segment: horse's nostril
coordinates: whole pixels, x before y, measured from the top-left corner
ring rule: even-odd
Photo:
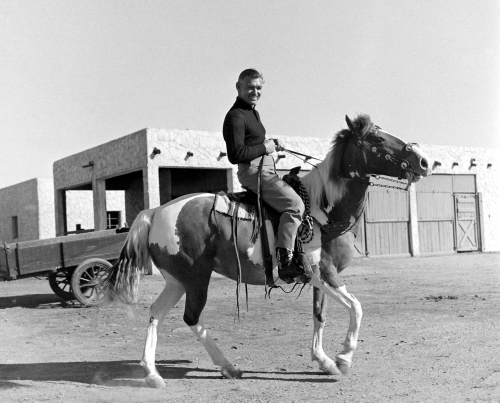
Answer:
[[[427,169],[428,169],[429,165],[428,166],[428,161],[424,158],[423,157],[420,161],[420,164],[422,168]]]

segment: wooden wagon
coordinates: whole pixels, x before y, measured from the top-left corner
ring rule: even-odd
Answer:
[[[54,238],[13,243],[0,243],[0,280],[14,280],[30,277],[43,276],[47,277],[51,288],[56,295],[66,299],[76,299],[84,305],[95,306],[105,303],[105,297],[100,288],[101,281],[106,275],[113,262],[119,255],[127,234],[114,230],[106,230],[63,236]]]

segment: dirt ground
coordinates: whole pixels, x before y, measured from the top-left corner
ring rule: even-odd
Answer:
[[[29,279],[0,283],[0,402],[354,402],[500,402],[500,254],[478,254],[418,258],[358,259],[344,276],[348,288],[362,303],[364,315],[358,348],[351,374],[347,376],[329,376],[319,373],[316,363],[310,361],[312,290],[307,286],[300,295],[273,291],[270,299],[265,299],[263,287],[249,287],[249,306],[246,312],[244,293],[241,299],[240,321],[236,320],[235,283],[222,278],[213,278],[206,313],[206,324],[226,356],[245,372],[241,380],[224,380],[196,338],[182,321],[183,301],[169,315],[159,334],[157,354],[158,369],[167,384],[167,389],[157,390],[146,387],[143,370],[138,364],[145,340],[149,306],[163,288],[163,278],[147,276],[140,285],[140,303],[132,306],[82,307],[76,302],[62,300],[52,293],[46,280]],[[348,327],[348,312],[330,301],[328,321],[324,337],[325,351],[332,357],[339,352]]]

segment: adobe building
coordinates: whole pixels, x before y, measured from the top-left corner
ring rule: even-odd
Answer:
[[[56,236],[54,197],[54,186],[52,178],[35,178],[21,183],[0,189],[0,242],[12,243],[32,240],[52,238]],[[66,195],[67,211],[66,220],[68,228],[65,234],[93,231],[94,224],[93,203],[93,196],[92,191],[67,191]],[[124,224],[120,217],[125,217],[124,193],[120,191],[108,191],[106,203],[107,216],[106,229],[120,227]]]
[[[30,240],[50,238],[55,236],[54,186],[52,178],[35,178],[4,188],[0,189],[0,242],[18,242]]]
[[[358,256],[378,256],[385,255],[416,256],[421,254],[448,253],[467,251],[500,251],[500,186],[498,175],[500,161],[498,150],[477,148],[422,145],[422,149],[436,162],[434,175],[412,186],[408,193],[388,187],[370,187],[364,221],[356,241]],[[83,192],[92,193],[93,230],[106,229],[110,219],[108,201],[112,191],[121,194],[123,206],[120,217],[113,219],[130,224],[141,210],[158,206],[185,194],[199,192],[240,191],[234,166],[228,162],[222,134],[187,130],[145,129],[54,162],[55,219],[57,236],[71,232],[69,197],[72,193]],[[313,137],[280,137],[285,141],[287,148],[322,159],[330,148],[330,139]],[[291,168],[300,165],[305,172],[312,169],[311,165],[289,154],[278,153],[276,165],[278,173],[285,173]],[[381,179],[374,181],[380,184],[392,184]]]

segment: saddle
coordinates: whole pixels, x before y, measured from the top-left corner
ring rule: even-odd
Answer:
[[[275,236],[276,236],[281,214],[275,210],[261,199],[258,194],[248,189],[246,191],[233,193],[221,194],[217,194],[214,203],[214,211],[233,217],[233,233],[236,239],[236,220],[242,220],[253,221],[255,224],[252,239],[256,239],[259,229],[261,236],[263,256],[266,278],[266,285],[274,287],[272,256],[269,245],[268,234],[264,223],[266,219],[271,221]],[[296,255],[298,264],[305,270],[308,265],[306,261],[302,246],[302,241],[304,238],[304,233],[307,233],[306,238],[312,238],[312,220],[310,216],[308,196],[297,174],[301,167],[298,167],[291,170],[290,174],[284,176],[284,180],[301,196],[306,207],[306,212],[303,223],[300,227],[296,238],[294,255]],[[284,281],[292,282],[295,281],[291,278]],[[238,265],[240,269],[239,257],[238,259]]]

